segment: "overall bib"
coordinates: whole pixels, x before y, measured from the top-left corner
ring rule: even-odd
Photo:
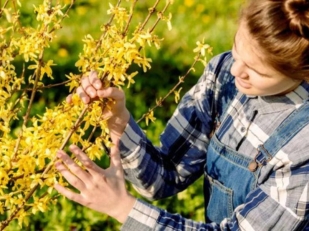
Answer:
[[[235,208],[239,205],[243,204],[247,195],[267,179],[259,179],[259,174],[262,167],[266,165],[281,148],[287,143],[305,126],[309,123],[308,114],[309,116],[309,102],[305,102],[302,106],[289,115],[273,133],[263,145],[259,145],[255,157],[251,158],[243,155],[221,143],[218,135],[220,128],[224,128],[229,121],[223,120],[221,125],[217,132],[213,133],[208,149],[205,167],[204,193],[205,201],[205,216],[206,222],[213,222],[220,223],[225,218],[231,217]],[[242,94],[238,100],[246,100],[247,97]]]

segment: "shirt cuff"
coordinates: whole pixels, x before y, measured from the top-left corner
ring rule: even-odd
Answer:
[[[127,157],[139,148],[142,140],[145,135],[144,134],[131,115],[128,123],[121,137],[120,138],[120,142],[119,146],[121,158],[125,158]]]
[[[160,210],[157,208],[141,200],[137,199],[125,222],[122,226],[121,229],[123,231],[133,231],[140,230],[147,231],[154,230],[155,227],[157,223],[158,218],[160,215]]]

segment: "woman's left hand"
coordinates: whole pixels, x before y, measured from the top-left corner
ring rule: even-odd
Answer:
[[[62,150],[58,151],[57,157],[62,160],[55,163],[56,167],[66,180],[80,192],[76,193],[58,184],[54,186],[59,193],[67,197],[67,198],[92,209],[113,217],[122,223],[125,221],[129,213],[133,207],[136,199],[128,193],[125,184],[124,176],[119,153],[118,146],[114,145],[111,149],[110,156],[110,165],[108,169],[103,169],[98,166],[92,161],[88,157],[82,150],[75,145],[70,145],[70,151],[75,155],[85,168],[85,170],[79,166]]]

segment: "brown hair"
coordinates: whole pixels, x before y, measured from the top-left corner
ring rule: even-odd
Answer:
[[[249,32],[257,42],[265,57],[265,61],[275,69],[290,78],[309,81],[309,0],[251,0],[241,13],[241,22],[245,22],[245,23],[249,30]]]

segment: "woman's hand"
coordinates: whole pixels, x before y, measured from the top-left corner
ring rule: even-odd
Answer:
[[[87,104],[95,100],[107,98],[114,100],[109,102],[108,106],[104,106],[103,111],[104,117],[108,119],[108,125],[110,132],[111,137],[113,142],[119,139],[123,132],[130,118],[130,114],[126,107],[126,101],[124,92],[118,88],[112,87],[104,88],[102,82],[98,77],[96,72],[91,72],[88,76],[84,76],[81,81],[81,85],[77,88],[76,92],[83,102]],[[72,103],[72,95],[69,95],[66,99],[68,103]]]
[[[61,161],[56,162],[56,167],[66,180],[80,192],[76,193],[58,184],[54,186],[59,193],[67,197],[67,198],[92,209],[113,217],[122,223],[125,221],[131,209],[132,209],[136,199],[126,191],[124,176],[118,149],[117,145],[115,145],[111,148],[110,159],[110,167],[106,169],[102,169],[89,159],[85,153],[75,145],[71,145],[70,148],[71,152],[75,155],[85,168],[85,170],[79,166],[62,150],[58,151],[57,156]]]

